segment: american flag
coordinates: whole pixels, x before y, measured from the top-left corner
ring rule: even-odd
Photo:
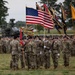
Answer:
[[[52,15],[51,17],[47,12],[39,10],[34,9],[32,8],[28,8],[27,6],[26,11],[26,23],[29,24],[39,24],[45,27],[46,28],[54,29],[52,28],[54,28],[54,24],[52,19]]]

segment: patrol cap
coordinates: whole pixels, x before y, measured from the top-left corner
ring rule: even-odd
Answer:
[[[63,38],[66,38],[66,36],[63,36]]]
[[[28,36],[28,39],[32,39],[33,37],[32,36]]]
[[[15,40],[18,36],[19,38],[19,35],[15,33],[13,36]]]
[[[58,37],[54,37],[54,39],[58,39]]]
[[[63,38],[69,39],[68,36],[64,36]]]
[[[14,35],[14,39],[15,39],[19,36]]]

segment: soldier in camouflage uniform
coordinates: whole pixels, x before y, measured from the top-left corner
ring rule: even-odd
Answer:
[[[24,47],[22,45],[20,49],[21,51],[20,52],[20,56],[21,68],[24,69],[25,67],[25,54]]]
[[[44,58],[45,60],[44,55],[45,55],[44,50],[44,39],[42,39],[40,45],[40,67],[42,68],[44,65]]]
[[[69,59],[71,51],[69,50],[71,50],[70,47],[70,43],[68,39],[66,38],[68,37],[64,37],[63,46],[63,56],[64,64],[65,68],[67,66],[69,66]]]
[[[10,51],[9,44],[10,46],[9,38],[7,36],[5,39],[5,43],[6,53],[10,53]]]
[[[35,48],[36,50],[36,45],[33,39],[31,38],[30,38],[28,43],[26,45],[26,50],[25,51],[27,59],[26,58],[27,62],[28,69],[32,69],[36,68],[36,53]]]
[[[25,67],[25,57],[24,44],[24,40],[20,40],[18,37],[19,44],[19,48],[18,46],[19,50],[19,56],[21,64],[21,68],[24,69]]]
[[[2,40],[2,49],[3,53],[6,53],[6,44],[5,37],[3,37]]]
[[[10,47],[10,43],[13,39],[13,37],[10,37],[9,40],[9,53],[11,53]]]
[[[72,38],[74,39],[70,39],[71,43],[71,56],[75,56],[75,37]]]
[[[25,56],[25,64],[27,67],[29,63],[28,56],[29,55],[27,47],[28,43],[28,40],[26,38],[24,41],[25,43],[23,47],[24,47],[24,50],[25,54],[24,52]]]
[[[58,37],[58,42],[60,51],[62,52],[63,46],[63,42],[62,44],[63,38]]]
[[[50,68],[50,54],[51,50],[50,52],[51,43],[48,38],[45,38],[44,45],[44,65],[45,69]]]
[[[58,56],[60,52],[59,47],[58,39],[56,38],[55,38],[52,43],[52,44],[51,48],[52,46],[51,54],[52,52],[52,56],[54,67],[55,70],[58,66]]]
[[[35,38],[36,50],[35,48],[36,52],[36,67],[37,69],[40,68],[41,64],[40,58],[41,54],[40,52],[42,48],[41,40],[37,37]]]
[[[15,70],[18,69],[18,65],[19,55],[19,41],[17,40],[17,36],[14,36],[14,38],[10,43],[11,57],[12,55],[10,63],[10,68]]]

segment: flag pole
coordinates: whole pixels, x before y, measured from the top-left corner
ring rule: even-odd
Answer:
[[[44,28],[44,40],[43,38],[44,46],[45,49],[45,39],[46,41],[45,35],[46,37],[45,32],[45,26]]]
[[[27,4],[25,7],[25,16],[26,14],[26,10]],[[27,31],[27,22],[26,24],[26,33]],[[27,38],[27,33],[26,35],[26,40]],[[26,18],[25,19],[26,21]]]
[[[72,19],[73,31],[74,35],[75,34],[75,30],[73,29],[75,29],[74,22],[75,20],[73,19]]]
[[[45,26],[44,28],[44,40],[46,35],[45,32]]]
[[[26,29],[27,27],[27,22],[26,24]],[[25,9],[27,7],[26,5]],[[26,9],[25,10],[26,12]]]
[[[47,1],[47,6],[49,9],[49,4],[48,0]],[[48,29],[48,33],[50,33],[50,29]]]

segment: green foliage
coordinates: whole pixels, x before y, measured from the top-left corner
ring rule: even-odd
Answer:
[[[49,34],[50,35],[55,34],[59,34],[60,35],[56,29],[52,29],[54,30],[50,30],[50,33],[47,32],[47,30],[45,30],[45,34]],[[75,32],[75,30],[67,30],[67,34],[74,34]],[[40,30],[42,31],[38,31],[40,32],[36,34],[44,34],[44,30]],[[62,35],[63,34],[64,34],[63,30],[60,30]]]
[[[63,1],[64,7],[66,11],[67,15],[67,19],[72,17],[72,16],[71,13],[72,15],[71,10],[71,4],[72,0],[67,0],[69,1],[66,0],[64,2]],[[72,23],[72,19],[71,19],[66,23],[68,23],[68,27],[72,27],[73,26]],[[75,2],[75,1],[74,0],[74,2]],[[72,2],[72,4],[73,4],[73,3]]]
[[[57,3],[57,0],[41,0],[42,3],[47,3],[47,2],[51,5],[49,6],[53,6],[55,3],[56,1]]]
[[[5,17],[9,14],[7,13],[8,9],[5,5],[7,2],[8,1],[0,0],[0,25],[4,24],[5,22]]]
[[[64,4],[64,8],[65,8],[68,14],[67,15],[68,18],[71,18],[71,7],[70,6],[71,0],[66,1],[66,0],[62,3]]]
[[[41,0],[41,3],[44,3],[48,5],[49,11],[50,9],[50,7],[54,7],[56,4],[57,0]]]
[[[40,25],[36,25],[35,27],[38,31],[39,32],[44,29],[44,27]]]
[[[16,27],[26,26],[26,23],[23,21],[17,21],[15,24]]]

